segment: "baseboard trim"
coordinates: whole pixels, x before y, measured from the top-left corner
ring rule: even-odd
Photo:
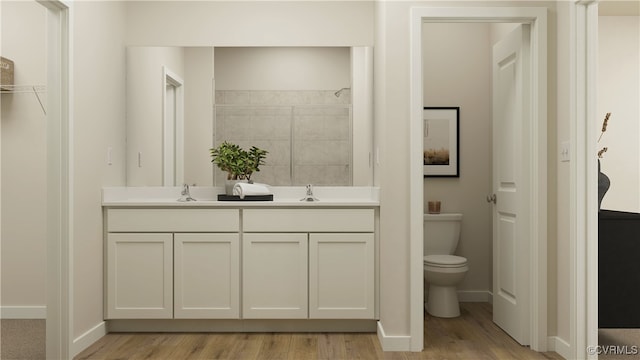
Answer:
[[[377,335],[383,351],[411,351],[410,347],[411,343],[411,337],[407,335],[408,336],[392,336],[386,335],[381,322],[378,320],[377,327]]]
[[[492,293],[489,291],[476,291],[460,290],[456,293],[458,293],[458,298],[460,302],[485,302],[492,303]]]
[[[549,336],[547,342],[548,350],[553,351],[557,353],[561,356],[566,359],[571,359],[571,347],[569,343],[557,336]]]
[[[0,318],[5,319],[46,319],[46,306],[0,306]]]
[[[108,333],[119,332],[362,332],[375,333],[377,321],[364,319],[354,320],[304,319],[284,319],[278,320],[264,319],[150,319],[119,319],[107,321]]]
[[[73,340],[71,352],[71,357],[74,357],[94,343],[107,334],[106,322],[102,321],[102,322],[98,324],[75,339]]]

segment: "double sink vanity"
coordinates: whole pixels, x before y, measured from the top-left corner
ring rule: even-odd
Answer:
[[[191,195],[196,201],[180,202],[180,187],[121,187],[103,189],[105,289],[104,315],[111,331],[375,331],[378,314],[378,249],[379,189],[372,187],[317,187],[314,194],[320,201],[300,201],[305,195],[305,187],[273,187],[274,201],[216,201],[221,188],[209,187],[191,187]]]

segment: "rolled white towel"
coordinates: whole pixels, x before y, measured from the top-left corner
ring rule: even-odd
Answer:
[[[240,199],[244,199],[246,195],[267,195],[272,194],[267,184],[253,183],[236,183],[233,188],[233,195],[239,195]]]

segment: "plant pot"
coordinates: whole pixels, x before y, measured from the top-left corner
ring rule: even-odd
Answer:
[[[598,162],[598,210],[600,210],[603,198],[610,187],[610,181],[609,177],[605,174],[601,172],[600,161],[599,159]]]
[[[242,182],[246,183],[249,182],[245,179],[241,179],[243,180],[225,180],[225,194],[228,195],[233,195],[233,189],[236,183]]]

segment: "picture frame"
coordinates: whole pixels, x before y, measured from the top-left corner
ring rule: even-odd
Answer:
[[[424,177],[460,177],[459,160],[459,107],[423,107],[423,167]]]

